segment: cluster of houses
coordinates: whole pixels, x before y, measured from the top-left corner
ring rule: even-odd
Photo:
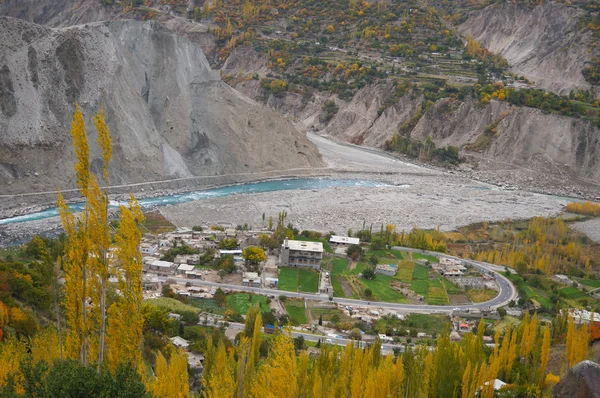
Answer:
[[[302,267],[320,270],[325,250],[322,242],[317,242],[285,239],[281,247],[275,250],[273,254],[278,256],[273,261],[269,261],[257,272],[249,272],[244,268],[243,249],[250,246],[259,246],[259,235],[265,231],[250,231],[230,229],[222,230],[214,230],[210,229],[198,231],[187,228],[180,228],[175,231],[155,236],[144,236],[140,248],[143,258],[143,270],[147,275],[145,279],[148,285],[156,285],[151,279],[158,277],[175,277],[193,279],[205,279],[212,271],[199,267],[202,255],[210,249],[214,249],[216,258],[227,255],[232,256],[237,272],[242,275],[241,282],[242,286],[278,288],[278,267]],[[358,245],[361,241],[357,238],[332,235],[329,240],[332,247],[342,251],[350,245]],[[193,249],[199,253],[193,254],[178,255],[171,261],[165,261],[164,256],[171,248],[185,246]],[[233,249],[220,249],[220,243],[227,239],[237,239],[238,246]],[[323,278],[324,285],[320,291],[331,292],[331,284],[328,278]]]
[[[438,272],[445,277],[461,277],[466,273],[467,269],[461,260],[447,257],[440,257],[438,264],[432,264],[432,268]]]
[[[215,250],[216,256],[231,255],[239,271],[243,271],[243,262],[242,253],[244,248],[250,246],[258,244],[258,237],[259,231],[242,231],[231,229],[220,231],[216,230],[197,231],[187,228],[179,228],[174,232],[162,234],[157,237],[144,237],[140,247],[143,258],[143,271],[165,276],[178,276],[193,279],[202,279],[203,271],[195,267],[200,264],[200,256],[210,249]],[[170,248],[185,245],[196,250],[198,254],[177,255],[172,261],[159,260]],[[220,241],[234,238],[238,240],[238,248],[231,250],[219,250]]]

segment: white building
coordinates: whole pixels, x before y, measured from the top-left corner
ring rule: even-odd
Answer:
[[[153,255],[157,252],[158,248],[157,245],[153,245],[149,243],[141,243],[140,246],[140,252],[144,255]]]
[[[243,276],[242,283],[243,286],[260,287],[262,286],[262,281],[258,273],[254,272],[243,272]]]
[[[284,267],[304,267],[320,269],[323,255],[323,244],[319,242],[298,241],[285,239],[281,247],[280,256],[280,265]]]
[[[219,250],[219,257],[223,257],[225,255],[232,255],[235,264],[242,263],[244,261],[242,256],[243,252],[242,250]]]
[[[349,237],[343,236],[331,235],[329,241],[332,244],[339,245],[343,245],[347,246],[352,245],[358,245],[360,244],[360,240],[359,238]]]
[[[173,344],[174,345],[185,350],[187,350],[189,347],[189,342],[186,340],[178,336],[176,336],[170,339]]]
[[[387,276],[395,276],[396,272],[397,272],[397,268],[395,265],[391,264],[377,264],[375,268],[375,273]]]
[[[192,271],[195,269],[195,266],[186,264],[181,264],[177,269],[176,273],[180,275],[186,275],[187,272]]]
[[[175,273],[176,268],[175,264],[171,262],[158,260],[155,260],[148,263],[148,269],[157,273],[162,274],[171,275]]]

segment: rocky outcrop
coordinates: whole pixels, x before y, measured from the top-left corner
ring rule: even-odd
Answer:
[[[218,71],[212,71],[200,47],[155,22],[119,21],[97,23],[58,29],[49,29],[3,16],[0,21],[0,186],[6,187],[4,194],[72,187],[72,166],[74,159],[69,136],[70,122],[76,100],[84,111],[91,141],[95,139],[90,116],[103,105],[113,137],[114,156],[110,171],[113,184],[193,176],[239,173],[319,166],[322,161],[316,148],[283,117],[239,93],[221,81]],[[93,168],[100,168],[99,149],[92,143]]]
[[[322,132],[338,139],[356,144],[374,147],[383,147],[384,143],[394,135],[402,125],[408,121],[420,106],[420,99],[409,95],[402,96],[398,101],[387,107],[385,105],[393,96],[395,89],[392,82],[385,84],[367,86],[358,91],[349,103],[338,101],[340,108],[338,112]]]
[[[511,106],[505,102],[493,101],[488,106],[482,106],[473,101],[460,102],[442,99],[426,112],[412,131],[411,137],[422,141],[429,135],[438,147],[452,145],[463,149],[463,154],[470,154],[476,158],[491,159],[499,164],[517,166],[539,170],[551,174],[569,175],[585,179],[597,181],[600,176],[600,130],[592,122],[551,114],[545,114],[537,109]],[[488,145],[483,146],[476,152],[466,150],[467,144],[474,144],[487,126],[497,122],[495,135]]]
[[[466,22],[459,26],[458,30],[463,36],[471,35],[485,47],[494,53],[502,55],[509,63],[513,72],[534,81],[538,87],[567,95],[574,88],[588,89],[590,85],[585,81],[581,72],[584,66],[598,51],[592,44],[591,32],[580,30],[577,26],[583,11],[560,3],[546,1],[532,8],[512,2],[491,5],[470,15]]]
[[[587,360],[576,364],[559,382],[554,388],[552,398],[570,398],[574,397],[581,398],[600,398],[600,365],[591,361]]]

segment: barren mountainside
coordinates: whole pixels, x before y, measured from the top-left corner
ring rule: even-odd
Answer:
[[[459,25],[458,30],[463,36],[471,35],[487,49],[506,58],[513,72],[520,76],[523,75],[534,81],[538,87],[567,95],[573,88],[589,89],[590,85],[585,80],[581,72],[586,62],[590,61],[597,50],[592,45],[592,31],[582,31],[577,25],[583,13],[580,9],[549,1],[547,1],[532,8],[512,2],[491,5],[482,10],[473,12],[465,23]]]
[[[42,27],[15,19],[3,17],[0,21],[0,159],[0,183],[9,193],[69,187],[74,157],[70,144],[69,129],[75,101],[79,102],[86,116],[90,137],[94,140],[91,115],[103,106],[113,135],[114,155],[111,172],[113,184],[192,176],[300,168],[322,165],[317,149],[283,117],[239,93],[221,81],[218,71],[212,71],[199,46],[165,28],[158,22],[114,21],[56,29]],[[92,155],[98,160],[98,149],[92,144]],[[92,167],[99,167],[96,159]]]

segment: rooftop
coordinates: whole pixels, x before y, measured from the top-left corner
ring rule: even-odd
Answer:
[[[185,348],[189,347],[189,342],[186,340],[178,336],[176,336],[170,339],[174,345],[180,347]]]
[[[192,265],[182,264],[177,268],[180,271],[191,271],[195,269],[195,266]]]
[[[230,254],[234,255],[237,254],[241,255],[242,254],[242,250],[219,250],[219,253],[222,255],[226,254]]]
[[[323,252],[323,244],[320,242],[311,242],[305,241],[287,240],[287,244],[290,250],[306,251],[311,252]],[[284,246],[286,243],[284,241]]]
[[[360,243],[360,239],[358,238],[342,236],[332,235],[330,238],[330,242],[335,243],[347,244],[352,245],[357,245]]]
[[[156,260],[152,262],[149,265],[157,267],[168,268],[172,267],[174,263],[166,261]]]

